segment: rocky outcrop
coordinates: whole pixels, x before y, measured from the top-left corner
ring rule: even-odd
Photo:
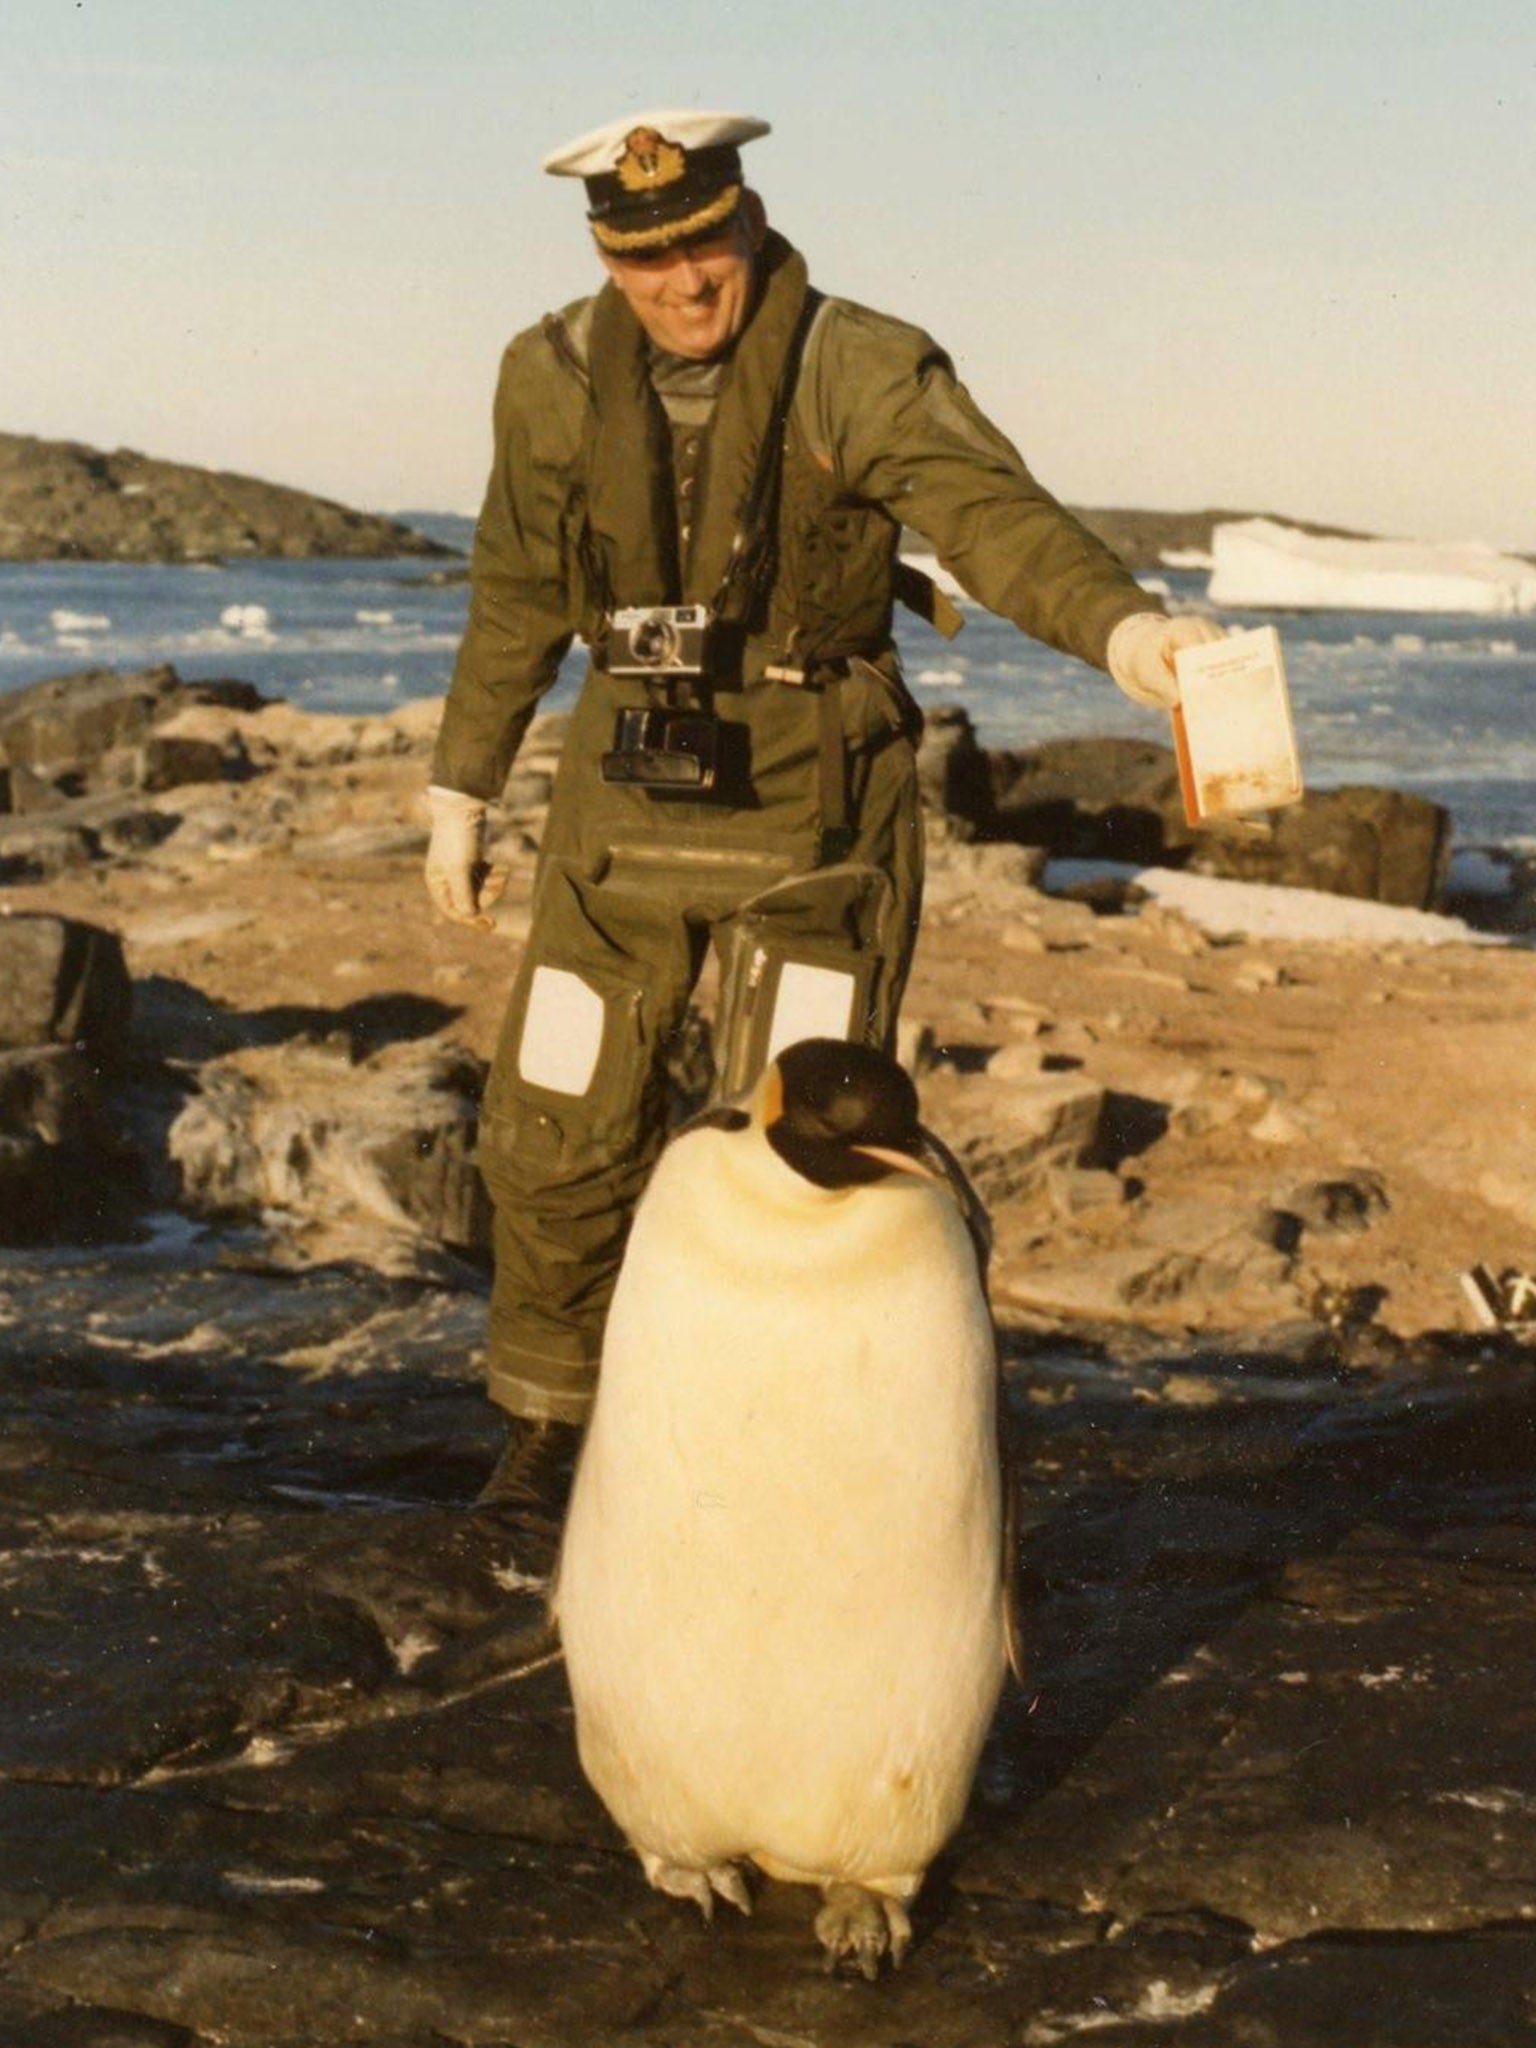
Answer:
[[[0,1245],[20,1245],[55,1239],[79,1243],[119,1235],[129,1226],[141,1191],[137,1155],[119,1133],[111,1117],[99,1067],[74,1048],[54,1045],[0,1053]]]
[[[1195,837],[1185,822],[1173,750],[1151,742],[1111,737],[1054,740],[1027,750],[995,750],[988,755],[994,823],[993,835],[1047,848],[1054,856],[1131,861],[1138,864],[1180,863]]]
[[[77,443],[0,432],[0,560],[88,559],[151,562],[201,561],[246,556],[266,557],[444,555],[451,552],[396,521],[363,513],[303,492],[249,477],[155,459],[125,448],[108,453]]]
[[[1432,909],[1441,903],[1450,860],[1452,820],[1445,808],[1415,793],[1366,786],[1309,792],[1299,804],[1271,813],[1249,830],[1220,826],[1198,833],[1186,864],[1195,870],[1229,879],[1300,887],[1418,909]]]
[[[193,706],[214,706],[237,712],[254,712],[266,701],[252,685],[236,681],[184,682],[172,665],[164,664],[140,671],[86,670],[47,679],[0,696],[0,760],[9,772],[11,808],[20,813],[53,808],[103,786],[162,790],[187,781],[219,779],[232,765],[225,751],[209,743],[167,738],[158,731]]]
[[[14,912],[0,919],[0,1047],[14,1049],[51,1044],[79,1046],[109,1060],[122,1049],[131,1013],[132,990],[120,939],[113,933],[72,920],[43,915]]]
[[[1182,867],[1228,879],[1312,889],[1419,909],[1439,905],[1449,868],[1452,820],[1444,808],[1416,794],[1366,786],[1308,792],[1299,804],[1239,822],[1217,821],[1192,828],[1186,823],[1173,751],[1154,742],[1110,737],[1060,739],[1026,750],[980,750],[965,711],[947,706],[924,737],[919,766],[927,798],[977,836],[1042,848],[1051,857]]]
[[[346,1034],[236,1052],[201,1065],[194,1094],[169,1129],[168,1153],[180,1177],[182,1205],[196,1215],[258,1217],[280,1211],[284,1240],[313,1262],[365,1247],[371,1262],[394,1271],[410,1269],[411,1255],[441,1244],[456,1249],[489,1247],[489,1212],[472,1154],[485,1063],[440,1039],[390,1046],[361,1061]]]
[[[118,937],[72,920],[14,913],[0,920],[0,1244],[28,1243],[53,1237],[82,1241],[122,1228],[140,1191],[136,1156],[109,1115],[105,1084],[126,1051],[132,989]]]

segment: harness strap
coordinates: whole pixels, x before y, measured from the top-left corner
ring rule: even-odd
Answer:
[[[828,668],[819,682],[818,767],[819,829],[817,851],[817,866],[831,865],[846,858],[851,849],[854,837],[849,818],[847,780],[847,752],[843,729],[842,694],[843,668],[839,665]]]

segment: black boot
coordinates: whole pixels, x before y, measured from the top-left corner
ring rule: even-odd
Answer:
[[[514,1414],[509,1416],[509,1438],[473,1505],[476,1516],[505,1527],[509,1535],[521,1539],[516,1545],[519,1564],[533,1575],[548,1577],[555,1561],[582,1434],[580,1426],[555,1420],[537,1420]]]

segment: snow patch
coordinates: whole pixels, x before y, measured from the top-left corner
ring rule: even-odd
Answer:
[[[411,1630],[399,1637],[388,1639],[388,1646],[402,1675],[408,1675],[422,1660],[435,1652],[440,1646],[439,1639],[427,1632]]]
[[[326,1889],[324,1882],[319,1878],[304,1876],[283,1876],[259,1872],[233,1870],[222,1873],[224,1882],[231,1888],[246,1894],[261,1896],[320,1893]]]
[[[57,608],[50,613],[50,622],[55,634],[83,634],[105,632],[111,628],[112,621],[109,616],[97,613],[83,613]]]
[[[1113,879],[1134,881],[1153,901],[1178,910],[1206,931],[1256,938],[1374,945],[1506,944],[1504,936],[1475,931],[1458,918],[1306,889],[1234,881],[1182,871],[1103,861],[1052,860],[1047,871],[1047,886],[1054,889],[1082,881]]]
[[[547,1583],[545,1579],[521,1571],[514,1562],[492,1570],[491,1577],[499,1589],[506,1592],[543,1592]]]
[[[1523,1815],[1536,1813],[1536,1797],[1513,1788],[1496,1786],[1490,1788],[1461,1792],[1441,1792],[1433,1795],[1432,1803],[1465,1806],[1476,1811],[1502,1816],[1511,1812]]]

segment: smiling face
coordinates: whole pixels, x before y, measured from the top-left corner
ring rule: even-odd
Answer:
[[[751,311],[756,257],[766,230],[766,218],[755,194],[746,193],[736,216],[721,229],[652,250],[618,254],[599,251],[610,278],[629,304],[648,337],[660,350],[689,360],[706,361],[721,353],[741,332]]]

